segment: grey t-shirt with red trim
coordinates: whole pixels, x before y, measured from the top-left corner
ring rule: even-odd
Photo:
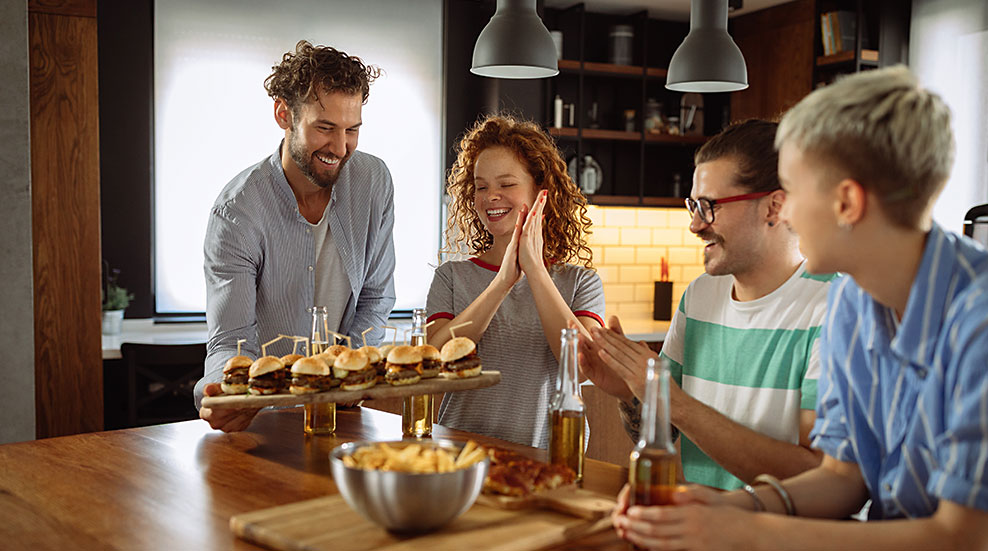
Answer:
[[[478,352],[485,370],[501,371],[501,383],[489,388],[447,393],[440,407],[438,422],[443,425],[544,449],[548,448],[549,432],[548,408],[558,374],[558,364],[547,342],[527,279],[523,275],[502,303],[478,344]],[[462,312],[490,285],[499,268],[475,259],[446,262],[437,269],[427,298],[427,310],[430,320],[444,317],[450,319]],[[560,264],[550,270],[551,278],[562,297],[577,316],[591,317],[601,322],[606,307],[601,280],[595,271],[573,264]]]

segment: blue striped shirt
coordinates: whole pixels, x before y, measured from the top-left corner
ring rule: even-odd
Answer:
[[[973,241],[944,231],[935,224],[928,235],[921,264],[913,282],[904,316],[899,322],[891,309],[878,303],[849,277],[834,283],[829,295],[827,316],[821,334],[822,374],[818,384],[817,420],[812,433],[813,445],[838,460],[858,463],[872,499],[869,518],[928,517],[936,511],[940,498],[978,510],[988,510],[988,297],[988,252]]]
[[[212,207],[204,244],[208,337],[204,376],[195,387],[196,406],[200,404],[205,383],[221,381],[224,363],[237,352],[237,339],[247,339],[242,353],[258,358],[261,344],[281,334],[309,336],[311,329],[311,314],[306,310],[314,305],[316,252],[311,226],[304,218],[282,169],[280,147],[270,157],[238,174],[222,191]],[[384,161],[361,151],[353,151],[334,186],[326,215],[348,279],[349,294],[338,299],[347,302],[338,332],[360,339],[361,330],[376,328],[367,334],[368,344],[381,342],[384,325],[395,302],[393,276],[395,257],[392,234],[394,224],[392,179]],[[275,348],[276,356],[290,352],[290,343],[286,349]]]

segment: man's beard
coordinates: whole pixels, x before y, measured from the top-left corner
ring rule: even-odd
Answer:
[[[704,265],[706,273],[712,276],[730,275],[734,273],[738,267],[736,262],[732,262],[732,260],[724,247],[724,240],[722,236],[712,231],[707,230],[696,235],[701,239],[713,241],[717,247],[721,249],[718,261],[715,266],[710,266],[708,258],[708,252],[704,249]]]
[[[303,175],[313,184],[323,189],[330,188],[335,184],[345,164],[350,157],[349,153],[340,159],[335,171],[327,176],[321,176],[314,168],[315,164],[321,166],[325,164],[315,158],[314,154],[308,150],[306,146],[298,137],[298,132],[293,130],[290,134],[289,139],[289,151],[291,157]],[[334,159],[338,157],[332,154],[321,154],[322,156]]]

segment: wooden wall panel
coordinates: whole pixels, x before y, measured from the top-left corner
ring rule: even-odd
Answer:
[[[732,35],[745,57],[749,81],[749,89],[731,94],[731,117],[735,121],[751,118],[776,119],[811,91],[814,56],[813,42],[815,17],[814,12],[814,0],[799,0],[732,19]]]
[[[90,17],[95,18],[97,15],[97,2],[94,0],[28,0],[28,8],[30,13],[44,13],[62,15]]]
[[[97,31],[95,18],[30,11],[29,17],[33,244],[34,264],[36,412],[38,438],[102,430],[102,388],[100,279]]]

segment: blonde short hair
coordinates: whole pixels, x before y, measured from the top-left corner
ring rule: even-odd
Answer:
[[[955,147],[949,109],[938,95],[920,87],[916,77],[902,65],[855,74],[809,94],[783,117],[775,138],[776,149],[788,142],[834,169],[827,172],[831,183],[850,177],[878,197],[885,215],[896,224],[905,227],[916,227],[948,178],[953,164]]]

